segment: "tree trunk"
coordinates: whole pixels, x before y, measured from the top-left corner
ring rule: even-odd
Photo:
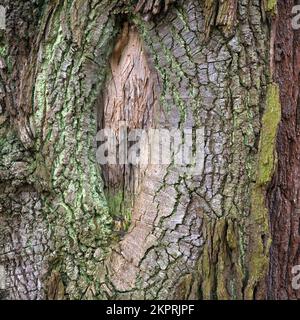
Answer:
[[[0,299],[239,299],[298,298],[300,293],[292,289],[292,267],[298,264],[299,214],[298,206],[300,181],[298,163],[299,134],[298,99],[299,70],[298,36],[288,22],[294,1],[248,0],[197,0],[157,1],[101,0],[9,1],[1,0],[0,5],[6,6],[6,31],[1,31],[0,48],[0,272],[6,283],[0,290]],[[186,136],[200,152],[199,166],[177,165],[175,151],[169,164],[128,165],[124,164],[99,164],[99,130],[113,128],[115,133],[120,133],[120,122],[133,129],[179,130],[180,146]],[[192,131],[201,133],[198,138]]]

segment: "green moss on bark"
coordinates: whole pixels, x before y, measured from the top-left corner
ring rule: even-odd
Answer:
[[[262,120],[262,126],[260,144],[259,163],[257,181],[258,185],[266,185],[270,181],[275,169],[276,164],[277,160],[275,147],[277,130],[281,117],[281,109],[279,95],[279,87],[275,84],[270,84],[267,89],[267,106],[264,114]]]
[[[277,12],[277,0],[265,0],[266,7],[266,11],[272,14],[276,14]]]
[[[128,198],[124,193],[123,191],[117,191],[114,195],[108,194],[106,197],[109,209],[110,214],[112,217],[114,221],[114,230],[122,235],[124,232],[128,231],[131,221],[131,208],[132,206]]]
[[[274,83],[268,85],[266,97],[266,108],[262,120],[262,124],[259,148],[258,165],[256,183],[252,188],[250,229],[252,239],[251,250],[248,255],[249,270],[250,278],[245,292],[245,296],[248,300],[253,298],[255,288],[263,281],[268,271],[269,259],[269,250],[271,243],[269,224],[269,213],[266,204],[266,189],[271,180],[275,170],[277,161],[276,152],[276,138],[278,126],[281,118],[281,108],[278,85]]]

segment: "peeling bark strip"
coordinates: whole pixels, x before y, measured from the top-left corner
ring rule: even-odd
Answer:
[[[296,154],[290,166],[291,179],[287,180],[283,169],[289,158],[288,138],[294,137],[296,151],[297,128],[293,120],[283,125],[290,115],[288,107],[297,105],[298,88],[277,83],[287,69],[293,75],[288,60],[276,61],[275,79],[271,78],[270,56],[271,32],[265,16],[273,17],[276,2],[253,0],[183,0],[173,1],[61,0],[36,2],[28,1],[0,2],[8,5],[8,31],[0,34],[0,266],[4,266],[6,274],[6,288],[0,292],[1,298],[14,299],[125,299],[264,299],[268,296],[283,297],[283,270],[275,269],[284,258],[288,267],[291,263],[285,252],[290,231],[280,229],[284,224],[283,209],[288,208],[291,219],[296,227],[288,199],[298,199],[284,184],[288,181],[298,186],[300,179],[292,173],[297,165]],[[166,166],[148,166],[124,178],[125,169],[100,168],[96,161],[95,138],[99,123],[99,110],[102,110],[101,126],[115,126],[119,120],[127,120],[132,127],[143,127],[204,129],[204,170],[191,176],[182,168],[173,164]],[[111,210],[110,191],[114,193],[119,180],[126,197],[138,190],[129,207],[131,222],[119,238],[115,232],[115,219],[121,212]],[[287,106],[284,102],[278,151],[278,171],[270,189],[268,186],[276,166],[275,142],[280,114],[279,92],[282,103],[286,94],[295,100]],[[270,232],[266,200],[268,194],[274,240],[271,253],[270,279],[266,281],[269,265]],[[278,27],[275,44],[291,54],[291,47],[285,45]],[[283,21],[287,14],[283,1],[278,1],[278,21]],[[132,176],[140,175],[138,185],[132,185]],[[296,245],[292,249],[294,263],[297,258]],[[18,33],[18,42],[13,41]]]

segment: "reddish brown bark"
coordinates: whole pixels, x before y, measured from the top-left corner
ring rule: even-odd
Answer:
[[[272,238],[273,242],[271,249],[268,298],[273,299],[291,299],[300,298],[300,291],[292,289],[292,280],[293,276],[292,271],[293,266],[300,264],[299,228],[300,210],[300,109],[299,83],[300,85],[300,31],[296,31],[292,29],[291,19],[292,7],[297,4],[297,1],[289,0],[279,0],[277,20],[274,24],[276,29],[275,33],[274,50],[274,80],[279,84],[282,109],[282,118],[278,133],[277,143],[278,159],[278,167],[269,190],[268,198],[269,202]]]

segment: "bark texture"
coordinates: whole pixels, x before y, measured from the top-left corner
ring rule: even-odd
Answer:
[[[164,128],[198,128],[204,126],[205,136],[204,170],[191,176],[174,166],[147,169],[142,183],[141,190],[133,208],[131,228],[122,241],[117,244],[105,265],[107,271],[105,285],[110,281],[112,290],[107,291],[110,298],[206,298],[254,298],[260,282],[264,280],[268,259],[268,219],[263,200],[264,185],[268,177],[262,164],[261,169],[266,176],[256,184],[256,165],[259,161],[259,140],[261,116],[265,108],[268,82],[268,65],[263,61],[269,61],[268,30],[261,26],[261,8],[259,2],[240,2],[238,8],[238,27],[241,32],[235,33],[219,22],[220,29],[212,28],[207,38],[206,24],[212,26],[214,22],[208,20],[206,4],[201,1],[187,1],[180,3],[179,9],[173,9],[160,21],[148,23],[136,20],[145,45],[161,79],[161,106],[165,113],[158,125]],[[266,127],[266,138],[270,135]]]
[[[269,298],[274,299],[299,299],[300,295],[299,290],[292,289],[292,279],[295,275],[292,274],[292,268],[300,264],[299,237],[299,221],[300,216],[299,203],[300,174],[299,169],[299,151],[300,146],[299,133],[299,106],[299,85],[300,57],[299,53],[300,43],[299,31],[293,30],[290,21],[290,16],[293,6],[300,3],[297,1],[278,1],[278,14],[274,24],[274,51],[273,72],[275,81],[279,84],[282,110],[282,120],[279,127],[277,143],[277,149],[279,158],[278,162],[278,166],[268,192],[269,205],[270,209],[271,227],[273,243],[271,249],[271,254],[269,278]]]
[[[24,102],[24,96],[32,89],[30,80],[26,75],[26,65],[31,60],[30,53],[36,40],[36,35],[34,31],[38,24],[40,13],[39,3],[30,1],[14,2],[3,1],[7,9],[6,31],[1,31],[1,62],[0,81],[1,85],[0,130],[1,134],[0,163],[0,263],[5,271],[5,278],[6,282],[5,289],[0,292],[1,298],[36,299],[43,297],[42,278],[46,268],[45,256],[50,246],[49,232],[43,216],[40,196],[37,190],[33,185],[33,161],[32,151],[28,146],[28,140],[22,142],[20,138],[22,129],[26,132],[26,137],[31,134],[27,127],[18,123],[25,123],[25,115],[31,107],[30,104]]]
[[[282,2],[251,0],[180,0],[176,1],[58,0],[0,2],[8,6],[8,29],[1,35],[0,94],[0,264],[6,271],[6,290],[1,291],[1,297],[9,299],[173,299],[264,299],[268,297],[296,297],[284,285],[286,270],[298,257],[295,237],[292,247],[288,241],[296,233],[287,227],[285,210],[292,199],[297,199],[298,192],[284,190],[287,182],[299,185],[296,157],[289,167],[290,179],[284,172],[286,165],[296,154],[298,89],[281,82],[287,69],[298,82],[298,72],[293,74],[291,54],[297,62],[298,54],[294,48],[297,36],[287,48],[281,29],[273,27],[285,19],[289,9]],[[149,165],[143,168],[100,166],[96,160],[96,133],[99,128],[117,127],[119,120],[127,121],[131,128],[180,129],[184,139],[184,129],[203,130],[203,142],[197,141],[193,135],[189,139],[203,151],[203,168],[195,173],[175,165]],[[276,135],[281,116],[281,102],[284,110],[276,155]],[[289,213],[291,224],[297,229],[299,219],[293,215],[291,205]],[[272,49],[275,42],[275,53],[286,53],[287,59],[279,60]],[[269,260],[271,231],[275,240],[271,250],[271,266]],[[290,104],[285,99],[285,94],[294,99]],[[285,255],[286,248],[291,248],[293,254]],[[268,208],[271,213],[271,230]],[[282,258],[286,263],[279,267]],[[295,147],[291,149],[291,137]]]

